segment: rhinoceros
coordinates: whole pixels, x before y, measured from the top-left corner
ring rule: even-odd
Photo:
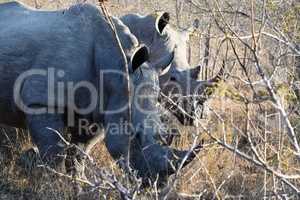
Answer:
[[[125,24],[116,18],[113,20],[125,54],[125,59],[104,14],[95,7],[89,4],[78,4],[66,9],[55,11],[38,11],[27,7],[17,2],[0,4],[0,87],[0,123],[15,127],[28,129],[34,142],[37,146],[42,159],[47,163],[61,163],[64,159],[65,141],[63,133],[64,129],[68,129],[71,142],[89,149],[94,140],[99,137],[98,132],[93,133],[90,129],[82,131],[77,122],[84,119],[103,126],[105,130],[105,136],[104,140],[109,153],[116,160],[125,159],[133,169],[137,171],[139,176],[145,179],[155,179],[158,175],[162,178],[174,172],[177,166],[185,160],[187,165],[196,155],[187,151],[181,151],[159,145],[154,138],[153,119],[157,127],[161,124],[156,106],[159,91],[158,80],[158,69],[163,69],[170,64],[174,56],[171,52],[154,64],[148,62],[148,47],[139,45],[138,41]],[[126,77],[126,63],[127,59],[131,85]],[[134,129],[128,128],[127,123]]]
[[[150,49],[149,62],[155,62],[163,56],[168,54],[175,49],[175,55],[169,71],[165,74],[159,77],[160,82],[160,86],[164,95],[169,99],[165,105],[179,120],[182,124],[189,125],[193,125],[195,117],[196,110],[199,105],[203,105],[209,95],[210,89],[216,83],[221,80],[222,76],[224,73],[224,64],[221,68],[217,75],[213,79],[203,81],[198,79],[198,76],[201,69],[201,65],[194,67],[190,66],[187,60],[187,42],[189,38],[190,32],[192,32],[191,28],[183,31],[176,30],[169,24],[170,18],[170,14],[166,12],[156,12],[158,13],[148,15],[130,14],[125,15],[120,18],[124,24],[128,26],[131,31],[137,38],[141,42],[147,45]],[[181,109],[178,109],[178,104]]]

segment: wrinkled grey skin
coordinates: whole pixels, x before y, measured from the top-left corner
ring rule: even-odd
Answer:
[[[135,137],[131,142],[130,156],[133,169],[138,169],[138,174],[143,177],[151,177],[155,178],[157,175],[156,169],[162,169],[159,174],[159,180],[163,180],[166,176],[174,173],[181,163],[183,158],[187,153],[187,151],[181,151],[164,146],[158,144],[154,136],[159,134],[161,123],[157,106],[158,99],[160,90],[157,71],[148,65],[144,64],[132,76],[133,106],[132,111],[132,122],[134,127],[136,127]],[[184,164],[185,165],[194,159],[195,153],[199,151],[202,145],[198,145],[194,150],[194,152],[189,156]],[[171,161],[172,165],[169,165]]]
[[[144,16],[136,14],[130,14],[123,16],[120,18],[124,24],[128,26],[131,31],[137,38],[141,42],[147,45],[150,49],[149,62],[154,62],[162,56],[169,54],[175,47],[174,59],[168,72],[159,78],[162,91],[165,95],[171,97],[172,101],[183,108],[184,112],[177,108],[177,106],[170,102],[165,104],[168,109],[178,118],[181,123],[191,125],[195,122],[193,119],[195,111],[199,105],[202,105],[206,99],[206,91],[215,83],[219,81],[223,73],[223,69],[221,69],[217,76],[210,80],[204,81],[198,80],[198,75],[201,69],[200,66],[193,67],[189,65],[186,54],[187,50],[187,42],[189,38],[190,30],[180,31],[176,30],[169,25],[170,18],[168,13],[162,12],[157,15],[148,15]],[[190,97],[193,95],[198,95],[197,99]]]
[[[29,128],[33,141],[37,146],[44,161],[49,162],[61,162],[62,158],[59,154],[63,154],[64,146],[60,137],[50,129],[56,130],[62,133],[64,128],[69,128],[71,135],[71,142],[90,149],[100,135],[92,135],[88,133],[78,135],[78,126],[68,127],[66,113],[30,114],[21,111],[15,104],[13,98],[14,82],[21,73],[31,69],[45,69],[52,68],[65,71],[65,76],[57,80],[64,83],[71,82],[75,84],[81,81],[86,81],[93,84],[98,90],[102,89],[102,98],[104,107],[101,113],[97,110],[85,115],[76,114],[76,120],[85,119],[103,125],[106,131],[105,142],[107,148],[112,157],[116,160],[130,156],[129,163],[132,168],[137,170],[140,177],[154,179],[158,176],[165,177],[174,171],[168,162],[173,162],[176,167],[182,160],[187,151],[178,151],[158,145],[153,138],[154,130],[150,127],[141,126],[147,118],[154,119],[159,123],[155,106],[157,102],[158,94],[152,87],[158,88],[158,73],[152,69],[163,68],[172,62],[173,54],[168,55],[160,59],[155,65],[145,62],[148,57],[147,48],[143,47],[139,48],[137,39],[121,21],[114,19],[115,24],[129,63],[130,78],[135,82],[131,85],[133,101],[137,100],[140,95],[136,89],[141,83],[146,82],[151,83],[140,93],[155,96],[150,100],[146,99],[142,101],[140,108],[155,111],[151,116],[140,112],[136,104],[132,101],[132,124],[135,129],[130,134],[120,131],[116,134],[109,125],[118,123],[122,126],[122,122],[128,122],[128,114],[127,110],[112,114],[108,114],[105,110],[112,110],[128,104],[127,81],[123,76],[113,74],[105,75],[100,83],[99,72],[113,69],[125,73],[125,68],[121,53],[112,32],[100,11],[95,7],[88,4],[81,4],[73,6],[68,9],[59,11],[38,11],[27,8],[16,2],[0,4],[0,84],[3,89],[0,90],[0,123],[16,127]],[[73,106],[64,101],[58,100],[51,105],[47,100],[48,91],[47,76],[32,76],[23,82],[20,99],[24,101],[25,105],[31,108],[43,108],[47,107],[69,109]],[[78,89],[75,98],[75,102],[78,107],[84,108],[90,100],[86,90]],[[195,155],[188,157],[186,164],[192,160]],[[176,154],[176,159],[172,152]]]

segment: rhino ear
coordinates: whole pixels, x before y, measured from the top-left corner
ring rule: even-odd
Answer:
[[[165,27],[169,24],[170,18],[170,14],[167,12],[163,12],[159,13],[158,17],[157,17],[155,25],[156,27],[157,32],[160,34],[162,34],[164,29],[165,29]]]
[[[144,62],[148,61],[149,57],[149,52],[147,47],[145,46],[141,46],[143,47],[138,48],[133,54],[131,58],[131,64],[133,72],[141,66]]]

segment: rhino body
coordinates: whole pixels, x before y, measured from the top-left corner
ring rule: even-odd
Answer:
[[[202,66],[190,66],[187,59],[187,43],[189,39],[190,32],[193,32],[192,28],[181,31],[175,29],[169,24],[170,16],[167,12],[157,12],[159,13],[147,15],[131,14],[125,15],[120,18],[124,24],[128,26],[131,31],[137,38],[141,42],[147,45],[150,49],[149,62],[154,62],[161,57],[169,53],[175,48],[174,57],[170,69],[167,73],[159,77],[161,90],[165,96],[169,99],[165,105],[179,120],[182,124],[189,125],[193,125],[195,121],[195,115],[196,111],[207,99],[208,94],[206,92],[209,88],[220,80],[224,72],[224,68],[223,66],[218,74],[210,80],[199,80],[198,77]],[[178,105],[181,109],[178,109]]]
[[[66,10],[50,12],[46,11],[38,11],[29,9],[17,2],[0,4],[0,26],[2,27],[0,31],[0,69],[1,75],[0,84],[4,89],[1,90],[0,97],[2,106],[0,111],[9,117],[2,116],[0,122],[17,127],[28,127],[31,131],[32,136],[39,148],[42,155],[57,153],[60,148],[53,147],[53,152],[48,149],[49,145],[58,143],[59,139],[56,135],[46,130],[42,131],[42,127],[46,125],[56,130],[62,130],[64,127],[64,114],[26,115],[23,113],[19,115],[20,111],[14,103],[13,93],[16,79],[24,72],[34,69],[39,70],[47,70],[52,67],[56,72],[61,71],[65,74],[61,79],[57,78],[54,83],[60,81],[66,84],[71,81],[75,85],[80,82],[86,81],[96,85],[99,71],[113,68],[124,73],[124,66],[120,50],[114,41],[113,35],[102,15],[95,7],[86,4],[74,6]],[[33,107],[61,109],[71,109],[66,101],[62,101],[61,99],[49,100],[48,95],[49,90],[56,91],[57,84],[48,85],[48,76],[34,75],[23,81],[21,86],[20,97],[27,107]],[[105,86],[104,90],[115,91],[102,100],[109,102],[104,104],[107,109],[115,104],[126,104],[126,81],[118,76],[104,77]],[[120,35],[126,49],[133,51],[138,47],[138,42],[126,28]],[[90,100],[88,91],[83,89],[79,89],[76,94],[75,101],[76,106],[80,108],[85,108]],[[92,113],[84,117],[100,122],[107,119],[101,118],[100,115],[96,116]],[[67,89],[65,86],[63,94],[67,94]],[[120,113],[120,119],[125,113]],[[41,118],[45,118],[42,123]],[[121,96],[125,98],[118,98]]]
[[[154,139],[154,132],[152,123],[145,123],[148,118],[160,123],[156,107],[158,92],[152,88],[158,88],[158,72],[154,69],[163,68],[170,64],[174,54],[168,55],[154,64],[147,63],[148,52],[146,47],[139,47],[138,40],[122,22],[114,17],[114,22],[128,62],[131,84],[131,93],[128,93],[128,83],[125,77],[125,64],[119,47],[109,26],[102,13],[94,6],[87,4],[79,4],[64,10],[54,11],[39,11],[30,9],[17,2],[0,4],[0,84],[2,88],[0,92],[0,123],[16,127],[28,128],[34,142],[37,146],[42,157],[47,162],[54,161],[61,162],[64,146],[59,135],[54,130],[62,133],[64,129],[68,128],[71,135],[70,141],[88,149],[98,135],[93,135],[89,131],[79,134],[77,123],[69,125],[69,111],[76,111],[76,108],[85,108],[94,97],[84,88],[77,88],[72,104],[67,100],[69,96],[62,95],[53,100],[48,96],[59,90],[62,94],[68,94],[67,84],[87,83],[95,87],[98,95],[95,109],[85,114],[74,112],[75,121],[86,119],[103,126],[105,130],[105,144],[112,157],[116,160],[127,158],[131,167],[137,170],[140,177],[154,179],[159,175],[164,178],[175,170],[169,162],[173,162],[173,166],[178,166],[188,151],[180,151],[159,145]],[[54,71],[57,75],[49,85],[49,78],[42,73],[23,78],[19,87],[20,95],[12,94],[19,79],[25,72],[37,72]],[[116,132],[111,126],[116,124],[122,126],[124,122],[131,124],[135,130],[120,129]],[[144,95],[153,95],[152,99],[139,99]],[[195,155],[191,153],[185,163],[190,162]],[[131,108],[132,118],[129,122],[128,108]],[[26,112],[28,108],[36,110],[35,114]],[[101,72],[112,71],[121,73],[107,73],[101,76]],[[125,106],[125,108],[117,112],[107,112],[117,110]],[[145,112],[140,110],[152,111],[150,115]],[[47,112],[37,113],[47,108]],[[17,102],[23,102],[21,108]],[[143,86],[144,82],[150,84]]]

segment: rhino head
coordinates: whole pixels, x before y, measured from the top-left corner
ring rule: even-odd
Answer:
[[[115,132],[115,129],[107,126],[105,141],[108,150],[114,159],[119,161],[117,162],[126,169],[133,169],[137,171],[138,176],[143,178],[144,183],[147,183],[149,180],[154,181],[158,179],[160,183],[164,182],[168,176],[176,172],[180,165],[184,166],[192,161],[200,150],[200,145],[196,146],[192,151],[183,151],[160,145],[155,138],[163,124],[160,120],[159,111],[157,107],[160,90],[158,77],[160,71],[155,69],[159,62],[161,67],[167,67],[172,61],[173,57],[173,53],[165,56],[153,66],[152,63],[145,62],[149,56],[148,55],[148,51],[146,47],[142,47],[135,52],[130,64],[131,96],[132,101],[130,104],[132,116],[131,122],[129,124],[131,128],[124,127]],[[114,115],[111,115],[107,121],[114,122]]]
[[[174,50],[174,58],[170,66],[159,70],[163,72],[159,77],[159,84],[163,94],[162,98],[167,100],[165,107],[173,113],[179,120],[182,124],[189,125],[194,124],[196,109],[206,101],[210,94],[206,91],[211,91],[210,88],[221,79],[224,72],[224,66],[222,66],[218,74],[213,78],[209,80],[199,80],[198,76],[202,66],[190,66],[187,59],[187,43],[192,30],[191,28],[181,31],[175,29],[169,24],[170,16],[168,12],[160,12],[153,15],[149,15],[143,16],[135,14],[129,14],[121,17],[122,22],[127,25],[133,34],[137,37],[139,41],[145,44],[149,47],[149,62],[154,63],[162,57]]]

